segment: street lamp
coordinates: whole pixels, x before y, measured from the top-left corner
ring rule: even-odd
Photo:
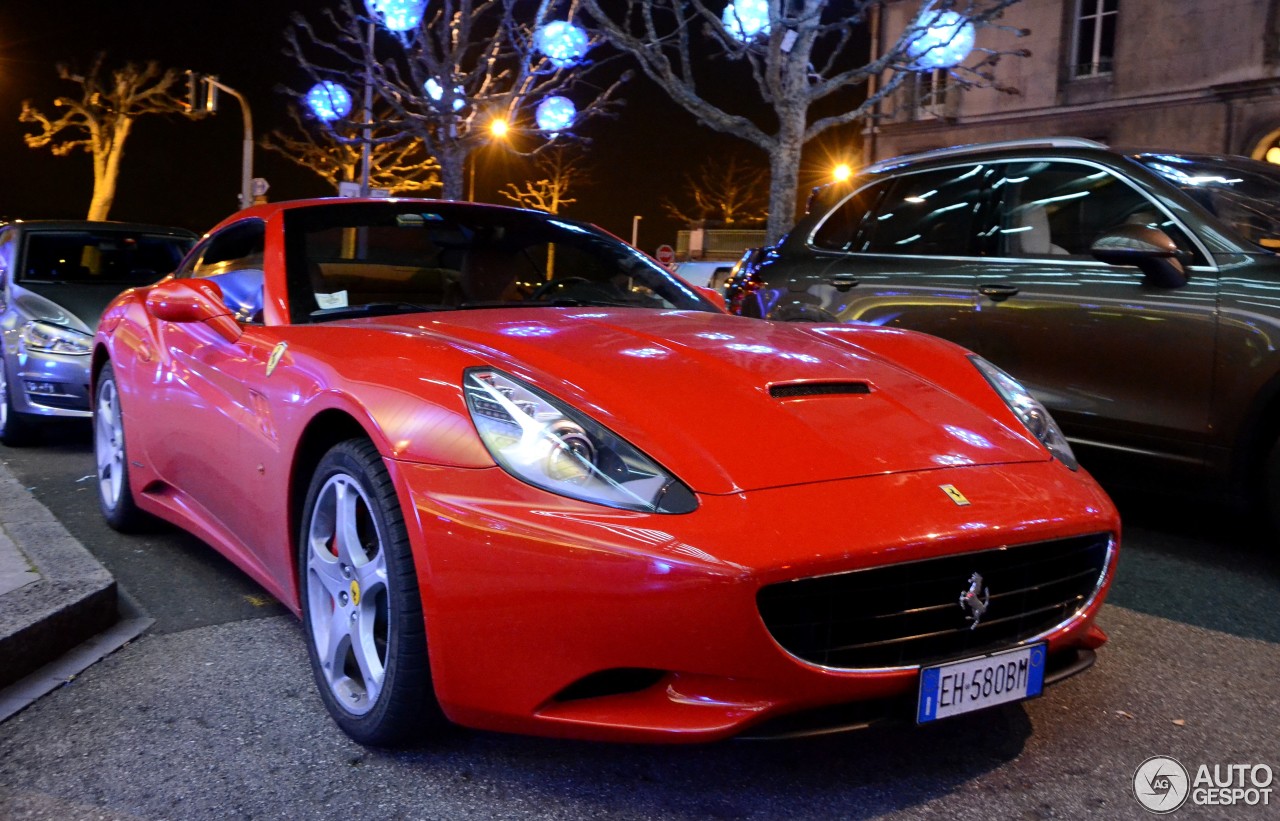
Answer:
[[[509,132],[510,126],[507,120],[501,117],[496,117],[489,122],[488,128],[492,137],[499,140],[505,139]],[[475,202],[475,180],[478,148],[468,154],[467,158],[470,163],[468,202]]]
[[[847,163],[840,163],[834,167],[832,174],[835,182],[846,182],[852,175],[852,167]]]

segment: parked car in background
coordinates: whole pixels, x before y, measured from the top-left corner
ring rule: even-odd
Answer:
[[[42,220],[12,222],[0,226],[0,441],[12,446],[25,443],[42,420],[65,417],[89,417],[89,352],[100,314],[109,301],[126,288],[154,282],[173,270],[197,237],[186,229],[133,223]]]
[[[889,718],[921,723],[1025,698],[1089,666],[1106,636],[1093,622],[1112,578],[1120,539],[1116,508],[1075,460],[1048,414],[1004,373],[953,344],[914,332],[866,327],[776,325],[734,317],[647,257],[593,226],[534,211],[423,199],[276,202],[241,212],[209,232],[169,279],[124,293],[104,313],[93,352],[99,502],[109,523],[123,529],[149,512],[201,536],[299,615],[321,701],[352,739],[376,745],[416,738],[443,718],[482,729],[631,742],[705,742],[737,734],[786,735],[860,726]],[[713,417],[753,420],[751,438],[737,425],[680,424]]]
[[[674,273],[686,281],[693,285],[720,290],[731,276],[735,263],[730,261],[686,261],[676,263],[673,269]]]
[[[1144,468],[1166,487],[1210,486],[1234,500],[1265,501],[1280,515],[1280,168],[1238,157],[1151,152],[1125,154],[1085,140],[1055,139],[960,147],[887,160],[868,167],[843,187],[830,186],[815,192],[808,212],[778,246],[766,249],[727,288],[732,311],[788,321],[852,321],[924,331],[963,344],[1008,371],[1049,408],[1088,465]]]

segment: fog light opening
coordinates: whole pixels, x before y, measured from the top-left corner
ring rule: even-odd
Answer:
[[[656,684],[667,675],[667,671],[645,668],[612,668],[591,674],[580,679],[562,690],[554,696],[553,701],[563,702],[610,696],[643,691]]]

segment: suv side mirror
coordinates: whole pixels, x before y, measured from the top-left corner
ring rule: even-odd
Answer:
[[[1188,278],[1181,260],[1182,253],[1171,238],[1159,229],[1141,225],[1122,225],[1101,235],[1091,246],[1091,254],[1098,260],[1111,265],[1130,265],[1138,267],[1144,274],[1144,282],[1157,287],[1178,288],[1187,285]]]

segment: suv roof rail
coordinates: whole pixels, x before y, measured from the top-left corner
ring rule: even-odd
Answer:
[[[1064,137],[1035,138],[979,143],[965,144],[898,156],[878,161],[866,167],[863,172],[877,172],[909,162],[979,153],[995,150],[1067,147],[1108,149],[1106,144],[1089,139],[1063,136]]]

